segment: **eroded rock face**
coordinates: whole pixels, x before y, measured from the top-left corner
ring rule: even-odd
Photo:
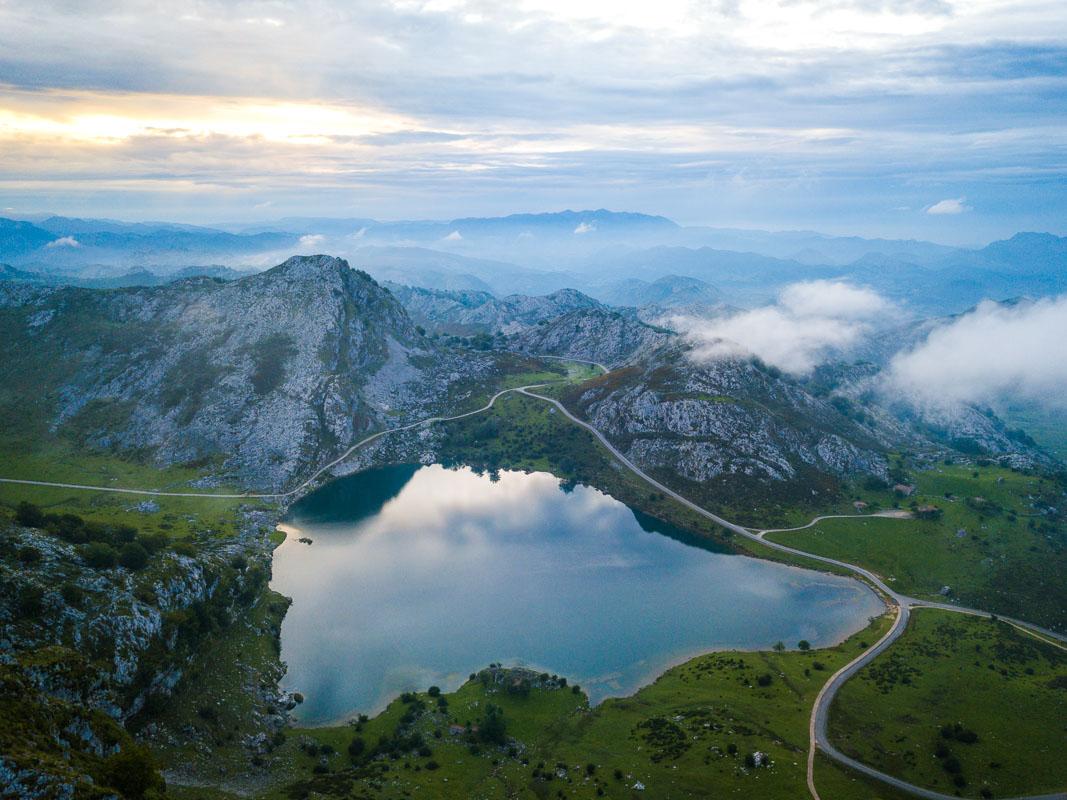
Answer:
[[[368,276],[334,257],[295,257],[265,273],[226,283],[204,278],[181,281],[163,287],[116,290],[0,288],[0,308],[14,334],[0,353],[0,361],[11,374],[33,372],[40,363],[50,363],[52,384],[38,388],[52,404],[44,410],[51,428],[73,430],[90,447],[150,451],[158,464],[215,463],[219,475],[250,488],[280,490],[372,429],[392,426],[422,413],[453,391],[455,384],[490,369],[491,360],[444,350],[423,337],[394,297]]]
[[[620,366],[669,343],[676,337],[670,331],[641,322],[634,314],[600,308],[573,311],[512,337],[508,346],[520,352],[575,358],[599,362],[610,368]]]
[[[0,598],[0,642],[4,642],[1,663],[17,667],[33,688],[51,697],[104,712],[119,721],[139,711],[148,693],[173,686],[181,675],[183,649],[179,641],[189,610],[211,608],[216,615],[229,615],[239,607],[242,593],[265,585],[269,572],[269,553],[263,545],[263,522],[252,512],[246,516],[244,532],[233,540],[202,544],[196,558],[168,551],[154,555],[145,570],[132,571],[118,566],[104,569],[90,567],[81,548],[40,530],[13,526],[1,531],[3,551],[0,578],[7,589]],[[38,554],[32,565],[23,564],[17,556],[29,550]],[[29,607],[24,599],[31,596],[37,600]],[[241,568],[231,566],[239,555]]]
[[[591,383],[569,397],[566,403],[603,432],[635,461],[646,468],[669,470],[690,481],[701,483],[723,475],[738,475],[761,480],[790,481],[804,468],[836,477],[870,474],[885,478],[888,469],[876,438],[826,403],[808,393],[801,386],[749,360],[732,359],[697,364],[677,348]]]
[[[432,330],[459,335],[470,335],[480,333],[511,335],[525,331],[543,322],[578,309],[604,308],[598,301],[574,289],[564,289],[545,295],[529,295],[515,294],[498,298],[487,292],[438,290],[388,284],[389,288],[415,321]]]

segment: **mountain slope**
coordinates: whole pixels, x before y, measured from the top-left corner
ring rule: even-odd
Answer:
[[[423,411],[446,394],[450,385],[485,366],[478,359],[444,352],[419,335],[408,315],[388,291],[338,258],[296,257],[262,274],[227,283],[204,278],[176,282],[163,287],[101,291],[10,286],[0,287],[0,365],[13,379],[0,401],[4,425],[36,427],[76,437],[86,447],[150,453],[158,464],[222,462],[221,473],[244,486],[280,489],[370,430]]]
[[[641,322],[635,315],[600,307],[575,310],[511,337],[507,345],[517,351],[540,355],[551,355],[599,362],[611,368],[627,363],[639,354],[653,350],[670,342],[674,336],[672,332]]]
[[[563,289],[547,295],[535,296],[517,294],[499,298],[484,292],[434,290],[387,283],[387,287],[394,294],[415,321],[431,330],[460,335],[501,332],[505,334],[518,333],[542,322],[574,310],[602,307],[596,300],[572,289]]]
[[[626,368],[577,387],[563,399],[569,408],[605,433],[629,458],[672,485],[682,485],[696,496],[706,498],[718,505],[742,495],[767,501],[775,497],[805,499],[814,491],[832,490],[838,479],[863,475],[887,476],[886,442],[782,374],[751,359],[726,359],[705,363],[693,362],[683,346],[671,346],[634,361]]]

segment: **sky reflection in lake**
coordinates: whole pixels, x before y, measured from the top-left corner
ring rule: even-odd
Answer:
[[[283,685],[306,695],[296,717],[308,725],[334,721],[358,712],[375,713],[400,691],[437,685],[449,691],[488,662],[521,663],[566,676],[589,692],[593,701],[629,693],[687,655],[711,649],[769,647],[779,640],[792,644],[803,637],[816,645],[831,643],[862,627],[882,607],[872,593],[858,583],[754,559],[716,553],[684,543],[685,533],[636,514],[613,498],[586,486],[564,489],[557,478],[544,473],[501,472],[495,480],[466,468],[451,470],[438,466],[385,467],[345,478],[304,499],[292,510],[290,524],[300,529],[275,551],[273,588],[294,599],[282,628],[282,656],[289,670]],[[297,535],[311,537],[311,546],[298,542]]]

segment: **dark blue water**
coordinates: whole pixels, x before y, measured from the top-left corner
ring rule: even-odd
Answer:
[[[373,713],[402,691],[437,685],[449,691],[490,662],[516,663],[563,675],[587,689],[593,701],[629,693],[683,659],[711,649],[759,648],[806,639],[816,646],[831,644],[862,628],[882,607],[873,593],[855,581],[709,550],[680,530],[643,515],[599,491],[584,486],[568,487],[546,473],[503,472],[491,477],[462,468],[400,466],[368,471],[334,482],[293,507],[288,538],[275,553],[273,588],[294,599],[282,628],[282,656],[289,668],[283,685],[306,696],[296,718],[309,725],[337,721],[358,712]],[[296,541],[300,535],[313,539],[311,546]]]

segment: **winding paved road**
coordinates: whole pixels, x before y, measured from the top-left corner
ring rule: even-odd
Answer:
[[[0,483],[18,484],[155,496],[245,499],[280,499],[293,496],[307,488],[326,472],[349,457],[357,449],[385,435],[442,422],[458,420],[488,411],[502,395],[514,392],[549,403],[573,423],[590,432],[614,457],[634,474],[672,499],[725,529],[768,548],[849,571],[863,578],[880,592],[895,611],[895,619],[889,630],[872,646],[832,675],[816,697],[809,722],[809,748],[807,762],[807,785],[814,800],[821,800],[814,782],[814,761],[817,748],[828,756],[860,773],[903,791],[928,800],[957,800],[957,796],[932,791],[881,772],[842,753],[828,740],[827,727],[830,706],[841,686],[852,676],[889,647],[904,633],[912,608],[926,607],[988,618],[995,616],[981,610],[914,598],[895,592],[875,573],[858,565],[794,548],[765,538],[766,534],[807,529],[830,518],[877,517],[904,518],[898,513],[886,512],[864,515],[828,515],[817,517],[807,524],[796,528],[752,530],[732,522],[694,503],[650,476],[615,447],[597,428],[575,416],[560,401],[531,391],[550,384],[540,383],[501,390],[492,396],[484,407],[449,417],[435,416],[410,424],[377,432],[359,441],[292,490],[271,494],[223,494],[146,490],[7,478],[0,478]],[[1013,618],[997,617],[1019,630],[1066,651],[1067,636]],[[1009,800],[1067,800],[1067,792],[1014,798]],[[608,374],[609,369],[598,362],[567,357],[541,356],[549,359],[592,364]]]
[[[521,387],[520,393],[550,403],[570,420],[588,431],[618,460],[640,478],[686,507],[726,529],[775,550],[846,569],[864,578],[882,592],[897,611],[893,624],[879,641],[833,675],[820,691],[813,706],[809,724],[809,746],[807,770],[808,787],[815,800],[821,800],[814,783],[814,760],[817,747],[835,760],[861,773],[899,789],[930,800],[956,800],[957,796],[931,791],[881,772],[849,757],[837,749],[828,739],[827,724],[832,701],[845,681],[886,649],[904,633],[912,607],[928,607],[989,618],[988,612],[914,598],[894,592],[880,577],[865,568],[840,560],[814,554],[765,539],[764,535],[776,529],[752,531],[703,508],[653,478],[626,457],[596,428],[575,416],[557,400],[530,391],[533,387]],[[1000,617],[1017,629],[1067,650],[1060,642],[1067,642],[1067,638],[1057,633],[1013,619]],[[1067,793],[1054,793],[1013,800],[1067,800]],[[809,527],[826,517],[821,517],[800,528],[783,530],[797,530]],[[831,515],[845,518],[852,515]]]

